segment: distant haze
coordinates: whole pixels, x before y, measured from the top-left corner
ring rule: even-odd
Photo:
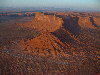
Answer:
[[[0,7],[48,7],[63,8],[71,8],[80,10],[84,9],[85,10],[89,9],[93,10],[97,10],[100,11],[100,0],[0,0]]]

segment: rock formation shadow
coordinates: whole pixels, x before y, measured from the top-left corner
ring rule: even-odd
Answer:
[[[90,21],[92,24],[93,25],[96,27],[100,27],[100,26],[99,26],[94,22],[93,17],[90,17]]]
[[[78,23],[79,18],[77,17],[73,17],[69,16],[64,19],[64,24],[63,24],[65,29],[68,30],[73,33],[73,34],[78,33],[80,32],[81,28]]]

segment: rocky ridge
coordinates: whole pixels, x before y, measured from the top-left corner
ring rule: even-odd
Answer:
[[[86,44],[82,42],[80,42],[82,41],[75,37],[75,36],[73,32],[76,32],[76,34],[78,30],[78,32],[81,31],[81,28],[86,28],[95,29],[96,27],[91,21],[91,17],[73,16],[67,16],[67,18],[59,18],[59,16],[57,17],[54,15],[46,15],[43,13],[37,12],[39,13],[34,13],[36,14],[33,20],[22,24],[17,24],[22,27],[31,28],[35,29],[40,30],[41,34],[41,35],[37,37],[30,40],[25,41],[27,42],[22,42],[25,44],[21,44],[21,40],[19,43],[21,45],[22,49],[24,49],[25,51],[25,49],[32,52],[33,50],[33,53],[38,53],[35,51],[39,51],[38,54],[42,54],[41,53],[44,55],[45,54],[53,54],[55,55],[60,52],[63,52],[64,49],[68,49],[71,45],[71,49],[72,48],[75,50],[74,46],[72,46],[76,44],[77,46],[84,45]],[[50,51],[47,51],[48,50]]]

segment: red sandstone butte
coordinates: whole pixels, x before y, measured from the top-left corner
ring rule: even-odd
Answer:
[[[62,18],[57,17],[52,15],[45,15],[42,13],[37,13],[36,12],[35,17],[32,21],[21,24],[17,24],[23,27],[27,27],[37,29],[41,31],[46,31],[53,32],[58,29],[62,27],[63,22]]]

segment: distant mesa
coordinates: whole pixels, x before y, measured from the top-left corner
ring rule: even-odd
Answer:
[[[44,31],[42,32],[48,31],[49,32],[53,32],[63,27],[65,27],[67,29],[71,30],[72,32],[76,32],[82,28],[92,28],[92,29],[96,28],[100,26],[100,22],[99,24],[98,20],[99,22],[99,18],[92,17],[88,16],[71,16],[67,15],[65,18],[61,17],[59,17],[56,15],[57,16],[53,15],[46,15],[43,13],[39,12],[35,12],[35,16],[32,21],[24,22],[26,23],[22,23],[18,24],[20,23],[16,24],[22,27],[26,27],[39,30],[40,31]]]
[[[46,31],[53,32],[58,29],[62,27],[63,22],[62,18],[57,17],[52,15],[44,15],[44,13],[43,13],[37,12],[39,13],[35,13],[35,17],[32,21],[21,24],[17,24],[23,27],[27,27],[40,30],[41,31]]]

